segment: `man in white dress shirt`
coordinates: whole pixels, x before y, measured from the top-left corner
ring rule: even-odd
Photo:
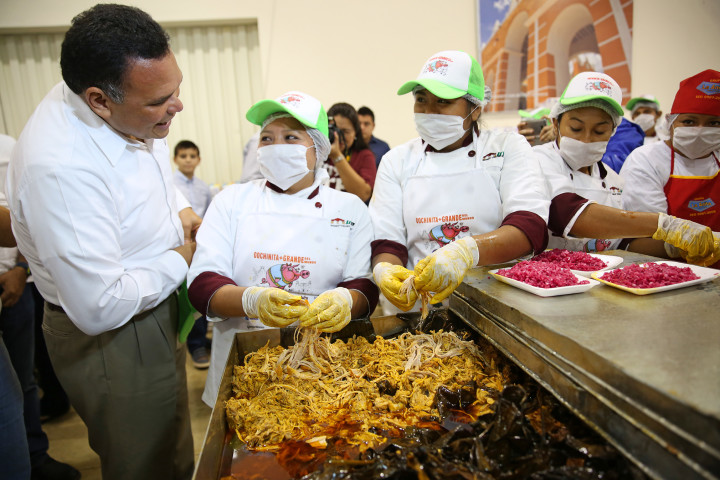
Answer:
[[[188,235],[199,219],[174,188],[166,139],[173,117],[184,108],[178,97],[182,75],[168,42],[168,36],[150,16],[135,7],[101,3],[75,17],[62,45],[61,66],[64,81],[54,87],[39,105],[20,135],[8,172],[7,189],[15,236],[32,269],[37,287],[46,301],[43,328],[54,368],[73,405],[88,427],[89,443],[101,458],[103,479],[191,478],[194,457],[187,399],[184,347],[178,342],[177,288],[184,280],[195,248]]]

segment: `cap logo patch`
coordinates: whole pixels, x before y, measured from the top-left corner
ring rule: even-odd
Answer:
[[[720,94],[720,83],[714,82],[710,82],[704,81],[696,88],[707,95],[713,95]]]
[[[432,57],[426,64],[424,68],[422,73],[426,73],[443,75],[447,75],[447,70],[453,61],[452,59],[445,57]]]
[[[297,106],[303,100],[302,96],[295,94],[290,94],[279,99],[279,103],[284,104],[289,104],[293,106]]]
[[[609,83],[602,79],[597,79],[589,78],[585,86],[585,90],[591,92],[600,92],[610,96],[612,95],[612,87]]]

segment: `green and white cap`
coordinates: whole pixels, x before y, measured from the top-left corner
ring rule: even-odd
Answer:
[[[581,72],[572,79],[559,99],[559,104],[566,107],[594,100],[601,100],[607,102],[619,116],[623,116],[623,109],[621,105],[622,99],[622,90],[616,81],[608,75],[600,72]]]
[[[290,91],[273,100],[268,99],[259,101],[248,110],[246,117],[251,123],[258,125],[262,125],[266,118],[271,115],[277,113],[284,112],[289,114],[303,124],[309,127],[317,129],[326,136],[328,135],[328,120],[326,112],[319,100],[307,94],[297,91]]]
[[[484,78],[481,67],[473,57],[462,51],[449,50],[437,53],[429,58],[423,66],[417,78],[402,85],[398,91],[397,95],[403,95],[410,92],[419,85],[425,88],[438,97],[446,99],[453,99],[469,94],[480,100],[484,100],[485,90]]]
[[[518,110],[519,115],[524,118],[528,118],[539,119],[550,114],[550,108],[544,107],[539,107],[532,110]]]
[[[625,107],[627,110],[632,112],[637,104],[651,106],[657,111],[661,110],[660,109],[659,102],[656,97],[652,95],[647,94],[632,98],[627,102]]]

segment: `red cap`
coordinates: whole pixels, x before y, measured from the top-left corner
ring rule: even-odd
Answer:
[[[708,69],[684,80],[680,82],[679,88],[672,105],[671,114],[690,113],[720,116],[720,72]]]

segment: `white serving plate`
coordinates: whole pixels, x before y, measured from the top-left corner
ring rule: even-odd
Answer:
[[[671,261],[659,261],[650,263],[666,264],[680,267],[688,267],[700,278],[666,286],[651,288],[632,288],[610,282],[599,278],[607,272],[597,272],[592,274],[592,278],[612,287],[616,288],[638,295],[644,295],[682,288],[710,281],[714,279],[720,275],[719,270]],[[638,264],[642,266],[646,264]]]
[[[587,254],[600,259],[606,263],[606,267],[596,271],[592,271],[570,270],[574,273],[583,276],[590,279],[593,273],[600,272],[608,270],[613,269],[619,265],[624,261],[623,257],[609,255],[605,255],[589,253]]]
[[[536,287],[520,281],[497,274],[500,269],[495,269],[488,272],[499,281],[542,297],[548,297],[580,293],[584,292],[600,284],[600,283],[594,280],[575,274],[579,281],[587,281],[587,284],[550,288],[546,288]]]

